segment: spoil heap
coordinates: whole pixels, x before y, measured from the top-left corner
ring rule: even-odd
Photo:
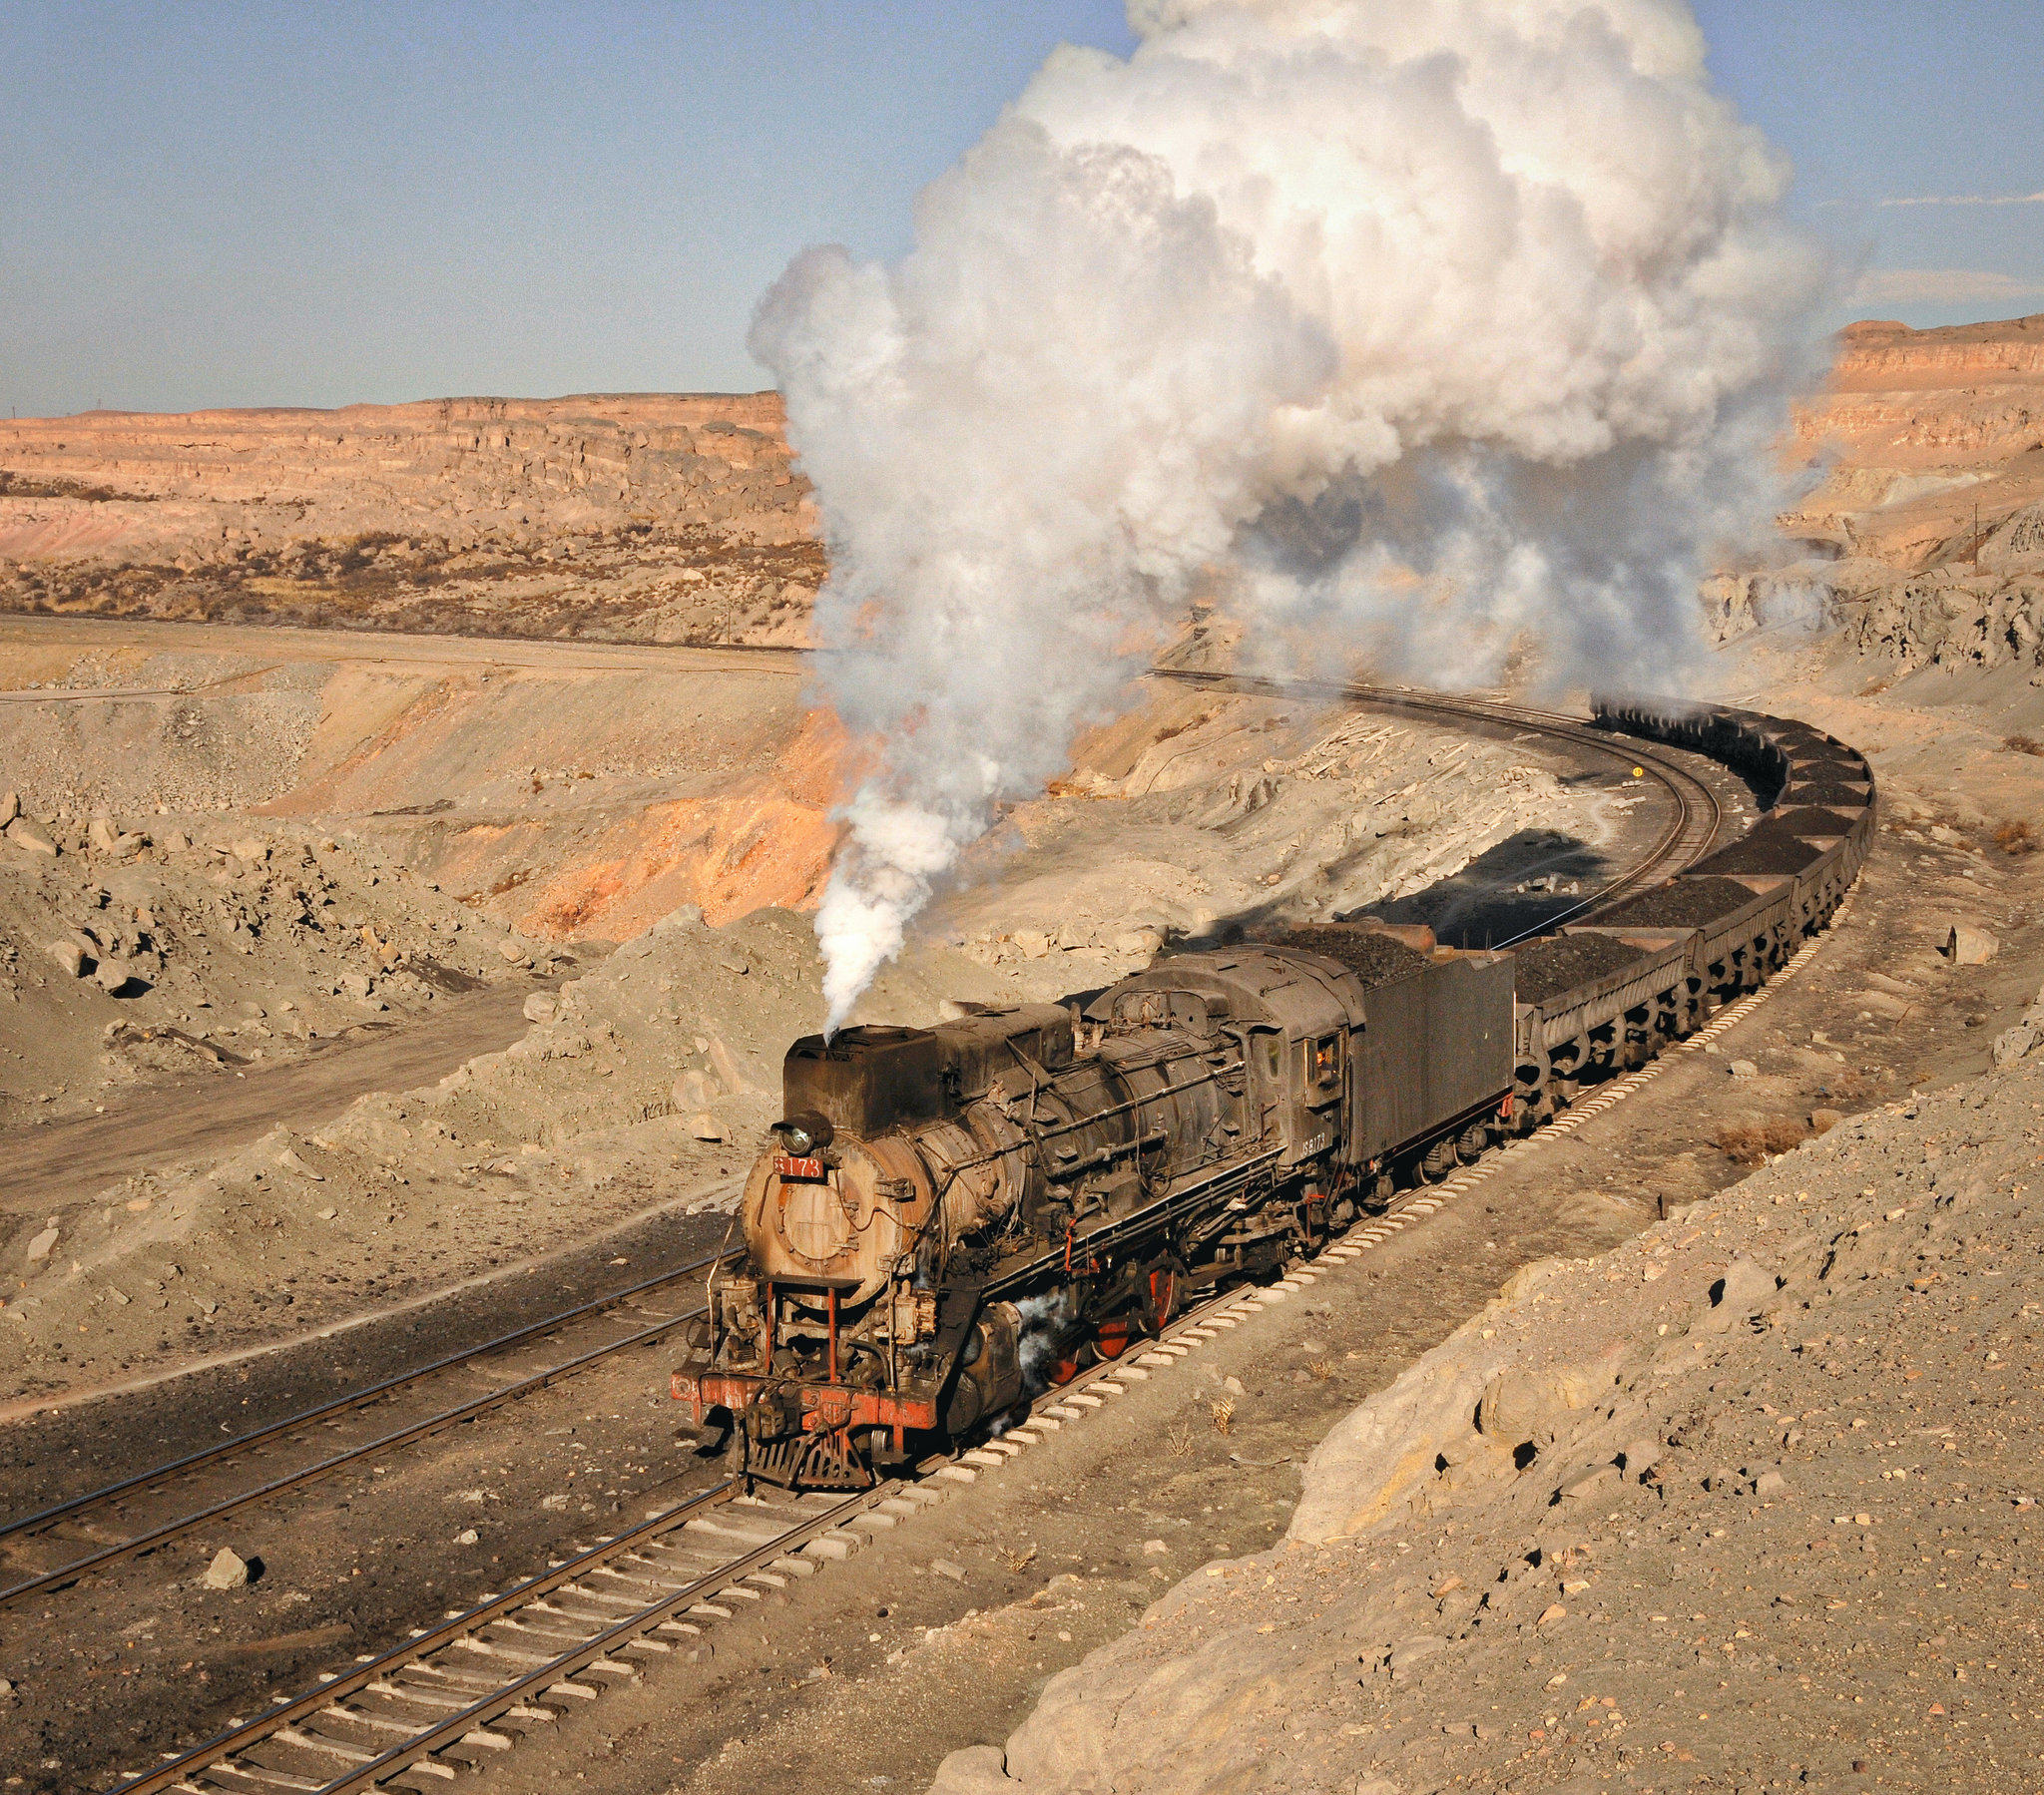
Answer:
[[[1516,1274],[1498,1300],[1348,1418],[1314,1453],[1284,1548],[1203,1568],[1150,1610],[1139,1628],[1056,1678],[1007,1746],[954,1753],[935,1780],[940,1795],[1017,1795],[1109,1787],[1130,1795],[1340,1787],[1367,1795],[1492,1785],[1528,1790],[1908,1786],[2036,1787],[2040,1640],[2030,1590],[2039,1573],[2037,1311],[2024,1273],[2044,1247],[2034,1179],[2044,1092],[2043,1005],[1996,1045],[2001,1068],[1982,1081],[1856,1119],[1599,1259],[1545,1261]]]

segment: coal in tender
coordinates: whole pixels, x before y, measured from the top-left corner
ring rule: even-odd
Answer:
[[[1563,992],[1595,983],[1648,956],[1643,948],[1607,935],[1582,933],[1541,940],[1515,951],[1515,986],[1518,1002],[1541,1005]]]
[[[1411,975],[1428,964],[1426,956],[1383,933],[1359,927],[1335,924],[1305,926],[1281,936],[1281,944],[1333,959],[1354,974],[1366,989]]]
[[[1749,887],[1731,878],[1697,876],[1682,878],[1662,890],[1646,893],[1598,916],[1598,923],[1613,927],[1650,928],[1692,928],[1706,926],[1755,902],[1758,895]]]

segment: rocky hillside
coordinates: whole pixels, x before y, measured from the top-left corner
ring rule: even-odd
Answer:
[[[1195,1571],[1123,1637],[1055,1678],[1007,1745],[955,1752],[936,1779],[935,1795],[1044,1795],[1091,1788],[1150,1795],[1320,1789],[1382,1795],[1472,1787],[1540,1789],[2038,1787],[2040,1639],[2032,1590],[2041,1573],[2037,1308],[2031,1281],[2044,1236],[2034,1185],[2044,1103],[2043,1006],[2000,1040],[1988,1078],[1858,1118],[1601,1257],[1530,1265],[1480,1314],[1351,1415],[1314,1453],[1284,1546]]]
[[[2016,319],[1926,330],[1891,322],[1858,322],[1843,331],[1827,388],[1797,414],[1796,447],[1810,460],[1813,488],[1783,520],[1785,532],[1810,549],[1811,558],[1781,571],[1714,581],[1710,594],[1720,609],[1720,634],[1727,638],[1798,615],[1826,615],[1840,627],[1849,646],[1902,667],[2039,667],[2044,641],[2044,313]]]
[[[102,412],[0,423],[0,607],[17,611],[660,642],[800,642],[823,566],[807,484],[792,468],[777,394],[583,395],[551,400],[453,399],[329,410],[271,409],[165,415]]]
[[[1838,353],[1825,392],[1801,410],[1795,429],[1798,443],[1829,464],[1826,476],[1791,517],[1796,532],[1841,554],[1911,570],[1958,561],[1996,572],[2025,557],[2044,568],[2044,536],[2032,531],[2011,542],[2005,523],[2044,497],[2044,313],[2011,320],[1920,330],[1895,322],[1857,322],[1840,333]]]

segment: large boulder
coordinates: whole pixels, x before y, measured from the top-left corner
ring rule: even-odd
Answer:
[[[16,816],[6,826],[4,832],[6,840],[23,851],[54,857],[59,853],[59,847],[54,837],[41,824],[26,816]]]
[[[1999,943],[1996,937],[1975,925],[1960,923],[1951,926],[1940,952],[1955,965],[1981,965],[1994,958],[1998,952]]]
[[[1711,1286],[1712,1308],[1698,1319],[1696,1326],[1700,1331],[1718,1333],[1728,1332],[1772,1301],[1780,1287],[1775,1271],[1763,1264],[1743,1254],[1734,1259],[1724,1276]]]
[[[117,995],[143,982],[135,964],[125,957],[110,954],[101,958],[94,967],[92,976],[101,989],[110,995]]]

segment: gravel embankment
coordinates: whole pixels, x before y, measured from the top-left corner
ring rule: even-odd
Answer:
[[[2035,1594],[2040,1571],[2036,1267],[2044,1236],[2036,1195],[2044,1100],[2043,1007],[1998,1044],[2003,1066],[1982,1080],[1860,1117],[1601,1257],[1528,1266],[1486,1310],[1349,1417],[1316,1452],[1284,1547],[1200,1569],[1130,1632],[1055,1679],[1006,1747],[954,1753],[936,1779],[938,1795],[1017,1795],[1109,1787],[1123,1794],[1338,1788],[1373,1795],[1491,1786],[1521,1790],[1943,1787],[2033,1791],[2044,1777]]]

